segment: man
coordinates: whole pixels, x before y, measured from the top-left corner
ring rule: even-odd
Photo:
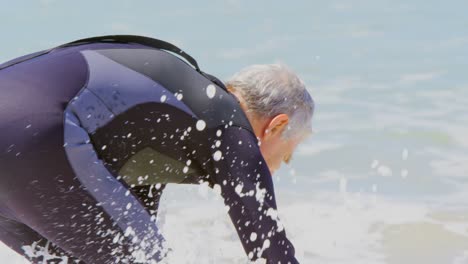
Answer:
[[[270,263],[298,263],[294,255],[294,249],[277,217],[275,197],[271,175],[283,161],[288,162],[296,147],[310,131],[313,102],[302,81],[282,65],[260,65],[248,67],[232,77],[225,88],[223,83],[200,70],[195,60],[171,44],[149,38],[133,36],[108,36],[80,40],[54,49],[33,54],[0,65],[0,170],[0,240],[34,263],[55,263],[66,260],[71,263],[155,263],[165,256],[164,241],[155,223],[159,199],[166,183],[207,183],[221,192],[233,223],[249,259],[265,258]],[[177,57],[163,50],[172,51],[186,59],[195,69]]]

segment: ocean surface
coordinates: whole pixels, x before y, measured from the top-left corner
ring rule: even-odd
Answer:
[[[335,1],[302,1],[291,3],[280,1],[245,1],[166,3],[136,3],[129,1],[114,1],[112,5],[85,1],[80,5],[48,0],[20,4],[8,2],[10,7],[0,10],[1,17],[11,21],[15,26],[0,25],[4,39],[0,61],[87,36],[109,34],[142,34],[174,42],[196,58],[204,70],[225,79],[244,66],[251,64],[281,62],[287,64],[303,78],[316,103],[316,110],[313,120],[314,133],[298,148],[290,165],[282,167],[274,176],[279,215],[302,263],[333,264],[338,263],[355,264],[461,264],[468,263],[468,57],[468,1],[385,1],[381,0]],[[249,263],[220,198],[209,187],[170,185],[165,191],[161,205],[159,224],[172,252],[165,263]],[[26,263],[21,257],[0,243],[0,263]],[[66,18],[67,27],[61,22]]]

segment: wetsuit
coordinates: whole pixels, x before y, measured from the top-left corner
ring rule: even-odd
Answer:
[[[194,183],[207,182],[213,187],[220,189],[230,216],[249,259],[265,258],[271,263],[296,263],[294,249],[277,217],[272,177],[260,152],[257,139],[236,98],[227,91],[221,82],[195,69],[172,53],[142,43],[113,41],[103,42],[89,41],[65,46],[12,61],[0,66],[0,240],[35,263],[67,258],[72,263],[154,263],[164,257],[163,239],[155,223],[159,198],[166,183]]]

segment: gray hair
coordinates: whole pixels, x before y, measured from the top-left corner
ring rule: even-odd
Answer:
[[[266,65],[253,65],[245,68],[232,76],[225,84],[231,88],[239,94],[245,102],[249,112],[251,111],[261,117],[270,118],[280,114],[287,114],[289,117],[289,123],[286,131],[282,134],[283,138],[290,138],[296,136],[302,136],[311,132],[311,121],[314,108],[314,102],[311,96],[308,92],[303,81],[294,73],[283,64],[268,64]]]

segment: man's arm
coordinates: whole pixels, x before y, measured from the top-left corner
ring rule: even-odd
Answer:
[[[221,188],[221,193],[225,203],[229,208],[229,214],[249,259],[254,260],[261,258],[267,259],[267,263],[298,263],[294,255],[295,251],[293,246],[286,236],[285,231],[278,217],[272,178],[269,170],[257,144],[257,141],[253,134],[246,130],[238,127],[230,127],[222,130],[222,135],[216,138],[222,143],[217,148],[213,149],[213,163],[215,174],[213,179]]]

